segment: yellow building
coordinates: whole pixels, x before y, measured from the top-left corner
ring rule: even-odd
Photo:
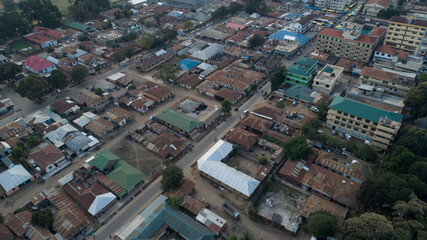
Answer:
[[[369,141],[371,145],[380,150],[387,150],[396,136],[401,124],[402,115],[398,113],[388,111],[353,100],[341,97],[335,97],[329,107],[330,108],[328,112],[326,126],[331,129],[357,138]]]
[[[394,48],[409,52],[411,54],[416,54],[416,53],[422,42],[422,40],[425,35],[427,28],[427,21],[423,20],[413,19],[409,19],[405,17],[395,16],[389,21],[389,26],[385,40],[384,44],[394,47]]]

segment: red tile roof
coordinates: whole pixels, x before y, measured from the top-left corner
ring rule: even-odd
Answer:
[[[38,26],[34,27],[33,31],[39,33],[37,34],[41,34],[46,35],[50,37],[58,40],[62,38],[66,37],[66,35],[58,31],[51,29],[43,27],[36,27]]]
[[[9,213],[5,219],[5,224],[18,236],[22,236],[31,223],[31,214],[26,209],[25,211],[15,214]]]
[[[49,165],[53,164],[60,159],[64,157],[63,153],[60,151],[54,146],[50,144],[48,144],[48,145],[37,151],[29,155],[29,158],[34,160],[42,169],[46,169]]]
[[[341,30],[334,29],[330,28],[323,28],[318,34],[318,35],[322,35],[335,37],[342,38],[343,31]]]
[[[37,72],[48,68],[54,66],[54,64],[53,63],[42,58],[38,56],[30,56],[24,63],[25,66]]]
[[[357,41],[362,42],[373,44],[376,42],[377,38],[377,37],[362,35],[361,35]]]
[[[11,240],[9,239],[14,239],[14,235],[13,234],[5,224],[0,224],[0,239]]]
[[[374,28],[369,34],[371,36],[378,37],[382,35],[386,32],[386,29],[378,27]]]
[[[230,22],[226,24],[227,29],[228,28],[239,29],[244,29],[246,26],[243,24],[241,24]]]
[[[381,6],[385,8],[389,8],[388,7],[391,3],[393,1],[389,0],[370,0],[365,4],[367,5],[372,4],[376,4]]]
[[[391,56],[395,56],[398,55],[400,59],[401,58],[407,58],[409,54],[410,53],[400,50],[399,50],[387,45],[384,45],[377,47],[378,48],[374,51],[378,52],[393,55]]]

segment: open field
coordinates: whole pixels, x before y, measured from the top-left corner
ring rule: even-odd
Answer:
[[[56,5],[62,14],[64,16],[68,15],[68,8],[70,5],[69,1],[67,0],[51,0],[54,5]],[[73,0],[72,2],[74,2]]]

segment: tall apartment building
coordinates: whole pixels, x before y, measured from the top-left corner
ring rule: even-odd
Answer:
[[[354,137],[369,141],[371,145],[380,150],[387,150],[392,143],[401,125],[402,114],[401,114],[374,107],[363,103],[338,96],[332,102],[329,107],[326,125],[327,127],[336,131],[348,134]]]
[[[348,24],[344,30],[342,30],[327,28],[322,29],[318,34],[316,44],[316,50],[323,52],[330,53],[340,57],[348,58],[353,60],[365,62],[369,61],[374,49],[377,47],[382,40],[385,34],[385,29],[377,27],[373,29],[366,35],[362,34],[363,25],[355,24]]]
[[[390,20],[388,29],[384,44],[391,46],[397,49],[406,51],[412,54],[416,54],[417,50],[421,45],[425,36],[426,38],[427,25],[427,21],[423,20],[414,19],[410,19],[406,17],[394,16]]]
[[[315,6],[319,8],[325,8],[337,10],[344,10],[346,6],[352,2],[351,0],[316,0],[315,2]]]
[[[395,96],[401,97],[405,97],[406,93],[410,88],[415,86],[415,82],[408,79],[400,75],[391,72],[385,71],[375,68],[364,66],[360,74],[359,84],[363,84],[370,85],[376,88],[380,88],[384,90],[384,92]]]
[[[344,68],[328,64],[318,73],[318,75],[314,78],[312,88],[313,86],[313,90],[324,93],[330,95],[335,88],[340,82],[344,71]]]
[[[313,79],[317,72],[317,68],[318,64],[317,60],[316,60],[309,58],[303,57],[299,57],[294,63],[294,64],[288,67],[285,78],[285,82],[292,85],[297,84],[305,86],[308,86],[311,82],[312,78]]]

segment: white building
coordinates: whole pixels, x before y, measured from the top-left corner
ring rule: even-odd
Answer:
[[[316,0],[315,2],[315,6],[319,8],[324,8],[336,10],[344,10],[346,6],[352,2],[351,0]]]
[[[390,0],[371,0],[366,3],[364,9],[365,7],[366,14],[364,14],[370,16],[374,16],[376,17],[380,10],[386,10],[391,5],[392,1]]]
[[[327,94],[331,94],[334,89],[340,82],[343,74],[344,68],[328,64],[318,73],[318,75],[314,78],[313,83],[313,90]]]

